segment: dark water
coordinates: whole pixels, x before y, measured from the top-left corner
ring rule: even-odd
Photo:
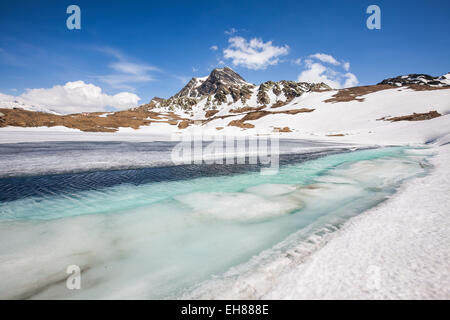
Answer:
[[[29,197],[43,197],[60,194],[71,194],[76,192],[116,186],[124,183],[136,185],[166,181],[173,181],[205,177],[230,175],[261,170],[269,166],[259,162],[251,165],[248,156],[243,164],[210,164],[191,164],[175,166],[168,161],[169,155],[177,142],[168,142],[135,143],[123,142],[63,142],[0,144],[0,164],[4,177],[0,179],[0,201],[4,202]],[[303,153],[280,154],[279,165],[283,166],[288,164],[297,163],[349,150],[332,146],[327,148]],[[279,149],[285,152],[292,152],[293,148],[322,146],[323,144],[292,140],[283,140]],[[101,166],[95,166],[99,158],[105,160]],[[136,162],[139,157],[149,162]],[[67,173],[53,173],[57,171],[70,171]],[[138,168],[132,168],[136,166],[146,166],[150,167]],[[117,167],[126,167],[123,169],[114,169]],[[33,174],[33,167],[37,174]]]

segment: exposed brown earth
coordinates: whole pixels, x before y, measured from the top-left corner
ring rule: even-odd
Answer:
[[[278,114],[283,114],[281,113],[293,115],[300,113],[307,113],[312,112],[316,109],[303,108],[299,108],[301,109],[294,109],[282,111],[273,112],[273,113]]]
[[[179,130],[180,129],[184,129],[188,127],[190,127],[188,126],[192,123],[191,122],[190,120],[185,120],[181,121],[178,125]]]
[[[261,118],[267,115],[272,113],[273,112],[265,111],[257,111],[253,112],[250,112],[245,115],[241,120],[243,121],[252,120],[256,120]]]
[[[283,106],[289,103],[289,101],[282,101],[280,100],[276,102],[270,107],[273,108],[278,108]]]
[[[233,120],[227,125],[230,126],[234,126],[245,129],[252,128],[256,127],[254,125],[249,123],[245,123],[241,120]]]
[[[244,117],[239,120],[234,120],[229,123],[228,126],[237,126],[243,128],[252,128],[255,126],[244,122],[247,121],[256,120],[268,115],[275,114],[287,114],[294,115],[300,113],[308,113],[314,111],[315,109],[302,108],[300,109],[296,109],[281,111],[271,111],[263,110],[251,112],[246,113]],[[251,125],[251,127],[249,126],[247,125]]]
[[[264,106],[259,106],[261,107],[244,107],[233,109],[230,110],[231,113],[241,113],[253,111],[258,111],[264,108]]]
[[[140,126],[147,126],[153,123],[167,123],[171,125],[176,125],[181,118],[172,113],[167,113],[161,114],[153,112],[138,110],[126,110],[116,112],[100,117],[106,113],[99,112],[64,115],[57,115],[40,112],[36,112],[19,109],[0,109],[0,111],[5,115],[0,118],[0,127],[12,126],[25,127],[39,127],[44,126],[48,127],[63,126],[88,132],[115,132],[121,127],[130,127],[137,130]]]
[[[292,132],[292,130],[288,127],[278,128],[280,127],[275,127],[273,130],[273,132]]]
[[[329,103],[357,101],[361,102],[365,99],[360,97],[370,93],[373,93],[379,91],[393,88],[393,86],[383,84],[385,85],[377,85],[365,86],[355,87],[338,90],[338,92],[329,99],[323,101]]]
[[[343,134],[328,134],[325,136],[334,137],[341,137],[346,135]]]
[[[426,91],[437,90],[448,89],[448,87],[434,87],[426,85],[422,85],[412,84],[406,86],[400,87],[395,86],[386,84],[379,84],[377,85],[364,86],[341,89],[334,95],[330,99],[324,100],[324,102],[333,103],[339,102],[343,102],[356,101],[363,102],[365,98],[362,98],[362,96],[372,93],[387,89],[402,88],[407,88],[412,89],[416,91]]]
[[[441,114],[436,111],[431,111],[427,113],[414,113],[410,115],[395,117],[383,119],[383,120],[388,121],[394,122],[401,121],[419,121],[428,120],[442,116]]]
[[[206,110],[205,116],[208,118],[213,116],[219,112],[219,110],[208,110],[207,112]]]
[[[252,112],[247,113],[241,120],[243,121],[252,120],[256,120],[268,115],[273,114],[287,114],[294,115],[300,113],[308,113],[313,111],[316,109],[302,108],[300,109],[295,109],[280,111],[268,111],[264,110]]]
[[[172,112],[159,113],[151,111],[145,104],[143,106],[127,110],[108,113],[102,112],[82,113],[78,114],[60,115],[29,111],[21,109],[0,109],[0,127],[12,126],[23,127],[46,127],[63,126],[88,132],[115,132],[121,127],[130,127],[137,130],[140,126],[147,126],[153,123],[166,123],[170,125],[177,125],[179,129],[185,129],[195,122],[189,119],[183,118]],[[281,111],[272,111],[262,110],[265,106],[258,107],[245,107],[232,110],[236,115],[242,114],[243,118],[235,121],[231,121],[229,125],[244,128],[252,128],[255,126],[244,121],[255,120],[271,114],[294,114],[314,111],[314,109],[305,108]],[[216,119],[223,119],[234,116],[233,114],[218,116],[213,116],[220,110],[209,110],[206,114],[207,119],[198,120],[201,125]]]

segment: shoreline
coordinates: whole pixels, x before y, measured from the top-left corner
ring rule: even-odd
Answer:
[[[437,152],[429,159],[433,166],[428,174],[405,182],[392,197],[346,221],[341,227],[321,237],[314,236],[292,246],[283,247],[283,243],[271,249],[272,253],[265,252],[251,261],[227,272],[222,279],[207,281],[181,296],[182,299],[340,299],[348,300],[361,299],[450,299],[450,274],[448,270],[449,253],[447,249],[450,238],[450,215],[447,211],[450,206],[450,195],[446,192],[450,179],[450,172],[445,168],[450,160],[450,144],[444,140],[442,146],[434,146],[426,151]],[[420,199],[416,203],[410,199]],[[284,242],[290,242],[289,236]]]
[[[271,291],[262,297],[272,299],[450,299],[450,274],[447,269],[450,256],[448,250],[450,222],[450,195],[445,191],[450,179],[450,174],[445,166],[450,160],[450,145],[446,144],[432,149],[438,153],[430,160],[434,167],[427,176],[414,179],[405,183],[393,197],[373,208],[349,220],[324,247],[313,254],[307,261],[279,279]],[[416,202],[410,199],[421,199]]]

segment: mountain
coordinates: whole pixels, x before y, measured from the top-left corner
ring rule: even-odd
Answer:
[[[258,85],[252,84],[229,68],[214,69],[207,77],[191,79],[178,93],[167,99],[154,97],[149,103],[132,109],[113,112],[86,113],[60,116],[17,109],[5,109],[0,106],[0,127],[10,126],[15,127],[63,126],[84,131],[104,132],[127,131],[126,128],[139,129],[144,132],[157,134],[180,133],[198,130],[208,135],[221,134],[270,134],[277,131],[293,137],[311,139],[317,137],[321,139],[352,139],[356,136],[364,136],[365,141],[382,142],[383,134],[389,137],[389,142],[397,138],[401,142],[419,141],[423,136],[431,140],[435,138],[437,129],[450,128],[450,95],[449,74],[437,77],[419,74],[404,75],[384,80],[376,85],[361,86],[336,90],[323,83],[312,83],[289,81],[268,81]]]
[[[213,70],[209,76],[201,78],[192,78],[184,88],[174,96],[175,98],[184,97],[200,97],[217,93],[219,91],[226,88],[239,88],[246,85],[252,85],[245,81],[242,77],[231,69],[227,67],[219,69],[219,68]]]
[[[279,106],[289,103],[293,99],[302,95],[307,92],[314,92],[332,90],[329,86],[323,83],[312,83],[289,81],[280,81],[278,82],[268,81],[257,86],[246,81],[238,74],[229,67],[214,69],[209,76],[201,78],[192,78],[185,87],[169,99],[153,98],[148,105],[142,106],[151,110],[159,112],[176,111],[194,111],[200,107],[203,112],[211,111],[210,114],[227,106],[233,106],[234,109],[239,108],[249,108],[263,105],[268,107],[276,105]]]
[[[423,74],[413,74],[398,76],[394,78],[390,78],[386,79],[378,84],[386,84],[398,86],[402,86],[415,84],[420,85],[426,85],[434,87],[443,87],[450,86],[450,73],[441,76],[435,77],[429,75]]]
[[[4,95],[0,94],[0,108],[11,109],[20,109],[29,111],[42,112],[52,114],[58,114],[50,109],[50,108],[42,106],[32,105],[26,103],[12,96]]]

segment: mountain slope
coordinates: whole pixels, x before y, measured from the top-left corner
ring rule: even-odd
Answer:
[[[184,116],[197,119],[220,112],[226,112],[232,110],[254,108],[263,106],[268,107],[274,107],[286,104],[298,97],[307,92],[326,91],[332,89],[324,83],[316,84],[312,83],[288,81],[283,81],[275,82],[269,81],[257,86],[247,82],[239,75],[230,68],[226,67],[221,69],[214,69],[209,76],[202,78],[193,78],[189,82],[182,90],[172,97],[168,99],[155,98],[148,104],[140,107],[157,112],[166,112],[171,111],[184,113]]]
[[[51,114],[59,114],[47,107],[43,106],[32,105],[28,104],[23,101],[12,96],[1,94],[0,95],[0,108],[9,109],[23,109],[23,110],[39,112],[43,112]]]
[[[229,68],[214,69],[208,77],[192,79],[181,91],[168,99],[154,98],[149,103],[133,109],[107,113],[94,113],[60,116],[22,110],[0,109],[0,127],[13,126],[28,127],[49,126],[61,126],[95,132],[130,132],[130,129],[139,129],[139,133],[160,134],[183,133],[200,133],[210,135],[242,135],[269,134],[280,132],[287,137],[318,139],[334,139],[340,141],[353,141],[357,139],[379,143],[386,141],[403,143],[408,142],[423,142],[434,138],[445,130],[450,131],[450,86],[446,84],[449,74],[439,77],[410,75],[387,79],[376,85],[364,86],[334,90],[322,83],[318,84],[291,81],[267,82],[258,85],[250,84]]]
[[[422,85],[426,85],[434,87],[443,87],[450,86],[450,73],[437,77],[434,77],[429,75],[423,74],[412,74],[390,78],[386,79],[378,84],[385,84],[399,86],[409,85],[413,84]]]

